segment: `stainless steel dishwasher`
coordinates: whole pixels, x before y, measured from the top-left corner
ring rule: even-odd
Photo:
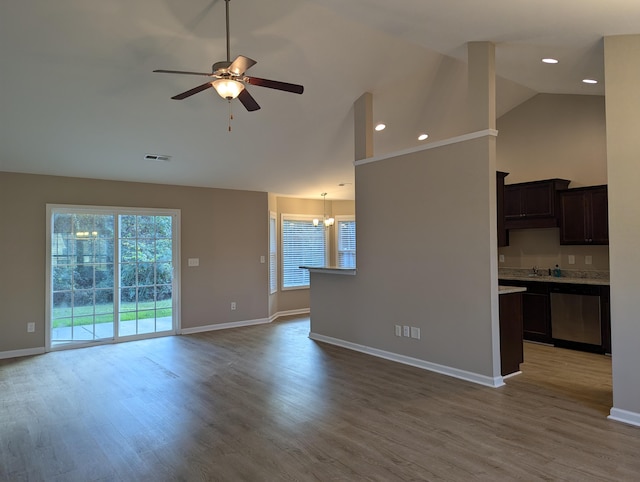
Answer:
[[[554,341],[566,341],[574,343],[602,347],[603,343],[602,336],[600,289],[596,286],[582,285],[559,285],[550,287],[550,298],[552,338]]]

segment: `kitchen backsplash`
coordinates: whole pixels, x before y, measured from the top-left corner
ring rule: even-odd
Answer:
[[[499,269],[508,268],[526,268],[531,269],[534,265],[542,270],[553,269],[556,265],[565,270],[588,271],[609,271],[609,251],[608,246],[596,246],[580,245],[572,246],[559,244],[559,228],[549,228],[545,229],[533,229],[513,230],[509,231],[509,247],[498,248],[498,254],[504,256],[504,262],[498,262]],[[574,264],[569,264],[570,257],[573,257]],[[590,256],[591,264],[588,263]]]

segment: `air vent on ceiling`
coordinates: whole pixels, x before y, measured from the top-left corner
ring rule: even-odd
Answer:
[[[160,162],[168,162],[170,161],[172,156],[167,155],[153,154],[146,154],[144,158],[146,160],[148,160]]]

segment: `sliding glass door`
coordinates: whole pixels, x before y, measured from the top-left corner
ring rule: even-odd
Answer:
[[[120,337],[173,330],[173,305],[172,301],[173,259],[172,216],[124,215],[119,217],[120,273],[118,331]]]
[[[114,214],[104,214],[55,212],[52,219],[51,260],[51,343],[90,341],[114,337]]]
[[[47,345],[48,349],[162,335],[175,333],[178,301],[176,297],[178,282],[176,275],[179,212],[172,210],[148,210],[59,206],[48,206],[48,216],[50,240],[48,247],[47,317],[49,326]]]

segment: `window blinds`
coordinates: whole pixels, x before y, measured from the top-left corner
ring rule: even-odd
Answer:
[[[309,286],[309,271],[298,267],[300,266],[325,266],[325,230],[323,226],[314,226],[312,218],[304,219],[298,216],[288,215],[283,215],[282,224],[282,240],[283,274],[282,285],[284,289],[305,287]]]

